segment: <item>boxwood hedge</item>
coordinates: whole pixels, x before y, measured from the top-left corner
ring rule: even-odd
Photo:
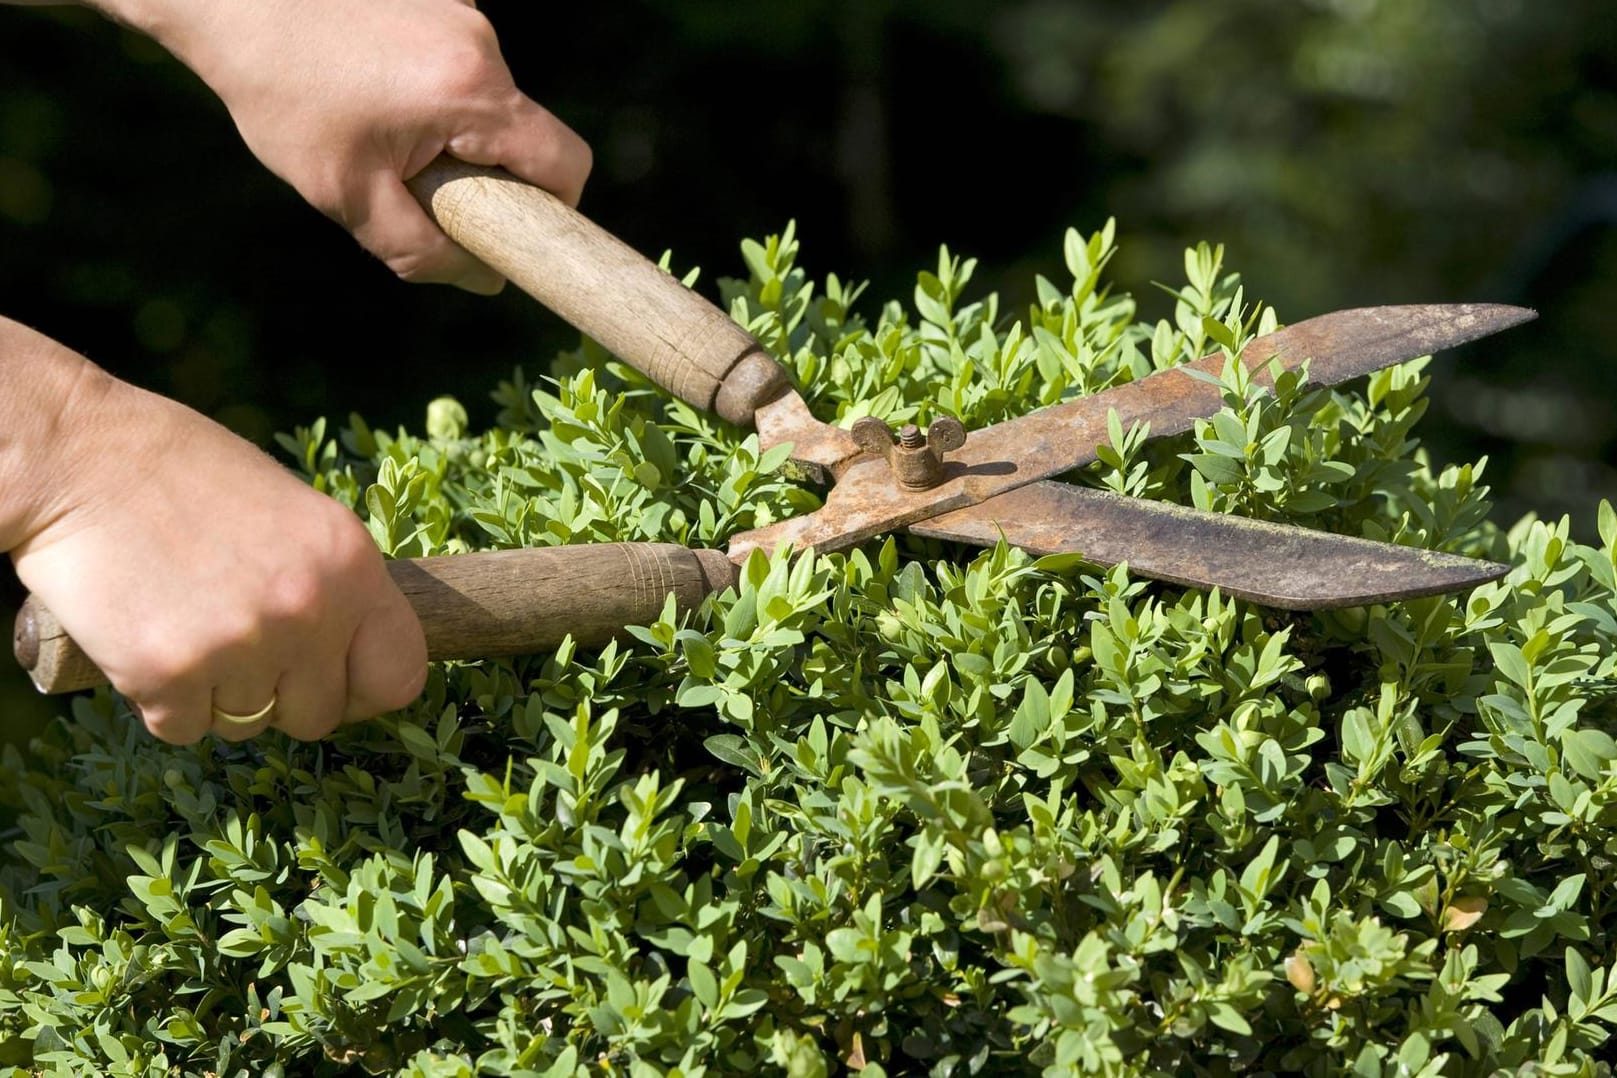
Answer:
[[[753,557],[739,588],[604,647],[438,667],[415,706],[319,743],[158,744],[110,693],[83,697],[28,750],[6,753],[3,798],[13,815],[0,882],[0,1059],[18,1074],[254,1075],[1203,1074],[1606,1074],[1617,1004],[1611,942],[1617,788],[1613,642],[1617,635],[1617,513],[1600,506],[1598,547],[1574,542],[1568,521],[1489,522],[1481,464],[1435,468],[1415,439],[1428,381],[1415,361],[1338,392],[1287,377],[1270,393],[1231,372],[1222,416],[1173,441],[1115,427],[1101,462],[1073,479],[1134,495],[1510,561],[1510,577],[1469,594],[1303,616],[1132,579],[1126,569],[894,537],[840,556]],[[669,400],[586,342],[539,385],[518,374],[497,389],[497,425],[473,434],[455,401],[434,401],[422,434],[316,423],[283,440],[312,483],[364,513],[380,547],[395,557],[522,545],[656,539],[699,545],[816,505],[816,494],[784,475],[782,454]],[[1210,246],[1193,248],[1159,321],[1101,283],[1114,232],[1066,240],[1067,282],[1040,281],[1026,310],[968,293],[973,263],[944,251],[906,304],[861,302],[861,287],[799,269],[794,232],[743,245],[748,278],[720,282],[723,301],[789,364],[822,417],[909,420],[948,412],[977,427],[1240,342],[1273,324]]]

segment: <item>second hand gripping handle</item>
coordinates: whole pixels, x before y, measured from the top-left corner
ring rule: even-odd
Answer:
[[[506,550],[392,561],[386,567],[422,623],[431,660],[472,659],[554,650],[569,634],[581,645],[600,645],[621,634],[625,626],[655,622],[672,594],[680,611],[693,610],[706,595],[735,585],[739,571],[721,552],[660,543],[612,543]],[[30,597],[18,614],[14,634],[15,656],[42,692],[61,693],[106,684],[108,679],[37,599]]]
[[[754,412],[789,387],[787,373],[765,354],[757,341],[719,309],[610,233],[554,196],[503,171],[440,157],[407,184],[424,209],[452,240],[515,283],[518,287],[685,402],[743,427],[752,428]]]

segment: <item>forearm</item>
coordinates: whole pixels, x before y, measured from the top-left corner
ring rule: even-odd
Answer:
[[[213,31],[209,28],[231,8],[262,9],[279,6],[278,0],[247,0],[243,3],[202,0],[0,0],[0,5],[25,6],[74,6],[91,8],[110,19],[150,36],[166,47],[189,66],[195,66],[189,54],[199,34]]]
[[[426,214],[404,184],[444,153],[475,165],[499,167],[576,205],[591,166],[590,148],[576,133],[516,87],[490,23],[469,0],[82,0],[83,4],[148,35],[198,75],[223,101],[247,145],[262,162],[407,280],[450,282],[472,291],[495,292],[504,283],[497,273],[451,242]]]
[[[0,0],[0,5],[29,6],[74,6],[91,8],[111,20],[151,37],[218,90],[213,79],[232,51],[243,45],[242,34],[255,32],[258,27],[278,24],[289,30],[297,25],[299,0]]]
[[[0,552],[12,551],[57,516],[78,464],[77,446],[90,423],[82,419],[115,382],[110,376],[71,350],[13,321],[0,317]]]
[[[162,7],[174,5],[167,0],[0,0],[0,6],[66,6],[89,7],[117,21],[142,29],[152,18],[160,16]]]
[[[108,16],[133,25],[139,25],[150,18],[160,15],[163,8],[173,8],[189,2],[189,0],[0,0],[0,5],[21,6],[75,6],[90,7]]]

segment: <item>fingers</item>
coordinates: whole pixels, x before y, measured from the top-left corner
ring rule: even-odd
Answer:
[[[307,741],[329,734],[338,725],[346,706],[346,655],[327,656],[321,650],[295,657],[293,649],[273,642],[274,632],[220,651],[183,675],[150,668],[138,684],[120,687],[153,736],[172,744],[191,744],[209,734],[233,743],[255,737],[273,726]]]
[[[312,617],[274,617],[251,632],[235,632],[233,642],[192,663],[181,662],[166,671],[157,663],[148,663],[143,677],[123,690],[149,730],[160,739],[175,744],[190,744],[209,734],[230,742],[250,739],[273,727],[302,741],[328,737],[341,723],[360,721],[404,707],[418,697],[427,679],[427,654],[423,631],[412,608],[387,576],[379,558],[349,570],[334,602],[323,604],[325,615],[338,615],[323,625]]]
[[[304,666],[275,675],[244,668],[218,675],[218,687],[207,687],[208,677],[169,682],[158,692],[130,700],[136,713],[155,737],[172,744],[192,744],[208,734],[233,742],[250,739],[273,727],[299,740],[316,740],[327,736],[343,723],[361,721],[405,706],[418,697],[427,679],[426,649],[420,626],[401,596],[397,609],[390,606],[363,620],[347,653],[337,650],[304,657]]]
[[[501,290],[505,278],[450,240],[427,215],[397,175],[385,171],[370,178],[347,223],[360,243],[383,260],[401,279],[416,283],[448,283],[477,294],[491,295]],[[459,134],[446,141],[445,152],[471,164],[500,167],[576,206],[592,167],[592,154],[587,143],[551,113],[518,93],[507,122]]]
[[[427,651],[423,632],[415,613],[395,589],[392,594],[396,599],[376,609],[359,624],[347,652],[347,696],[344,718],[348,721],[359,721],[405,706],[419,696],[425,686],[427,675]]]
[[[277,677],[260,670],[244,669],[241,675],[224,677],[216,690],[212,678],[204,674],[152,679],[154,687],[124,690],[134,711],[154,736],[170,744],[189,745],[211,733],[226,741],[241,741],[259,735],[275,721],[281,697],[277,690]]]
[[[267,724],[301,740],[316,740],[330,734],[340,724],[345,712],[347,699],[347,655],[322,650],[319,654],[305,656],[302,667],[289,670],[282,676],[273,714]],[[214,733],[222,733],[216,723]]]
[[[305,485],[251,444],[187,408],[116,381],[63,413],[60,430],[94,430],[121,452],[77,460],[65,469],[54,514],[9,550],[19,576],[162,740],[186,745],[212,734],[235,741],[273,726],[301,739],[325,736],[346,719],[366,718],[409,703],[425,681],[423,630],[390,575],[369,531],[351,509]],[[44,456],[74,448],[65,437]]]
[[[210,711],[211,693],[208,687],[198,682],[168,684],[161,694],[129,694],[133,710],[142,720],[150,733],[162,741],[177,745],[193,744],[207,734],[212,724]]]
[[[210,718],[212,732],[223,740],[238,741],[254,737],[269,727],[283,701],[276,679],[261,676],[216,689],[211,695]]]
[[[470,0],[393,0],[384,4],[298,4],[297,33],[284,33],[270,4],[232,5],[231,33],[208,38],[204,68],[252,151],[314,205],[349,229],[363,245],[406,281],[448,283],[484,295],[501,289],[502,276],[444,237],[403,185],[432,160],[445,153],[475,164],[499,166],[576,206],[591,168],[591,153],[583,138],[517,89],[490,22]],[[214,57],[211,45],[233,46],[250,40],[252,48],[224,47]]]
[[[305,741],[329,736],[342,722],[361,721],[408,705],[419,696],[427,679],[427,652],[423,631],[413,609],[385,572],[382,562],[371,549],[366,558],[347,573],[351,618],[342,624],[353,625],[352,631],[327,641],[319,647],[299,649],[279,678],[273,711],[265,720],[266,724]],[[245,699],[266,700],[262,692],[253,697],[247,690],[232,689]],[[227,737],[215,712],[213,732]],[[215,694],[216,701],[225,699],[223,689]]]
[[[396,175],[381,173],[371,177],[366,194],[357,200],[359,208],[348,225],[361,244],[387,264],[401,279],[418,283],[448,283],[477,294],[491,295],[501,291],[505,279],[449,239],[426,214]]]
[[[586,141],[551,113],[521,94],[498,126],[468,131],[455,135],[447,143],[447,151],[458,159],[474,164],[503,167],[519,178],[551,192],[572,206],[577,207],[593,164],[592,152]]]

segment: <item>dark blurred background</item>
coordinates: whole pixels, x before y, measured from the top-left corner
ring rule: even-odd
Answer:
[[[977,281],[1019,307],[1037,271],[1061,280],[1060,235],[1069,224],[1090,231],[1115,214],[1123,247],[1110,276],[1154,318],[1171,307],[1151,281],[1181,281],[1180,250],[1201,238],[1226,244],[1228,262],[1285,321],[1356,304],[1494,299],[1538,307],[1540,322],[1439,362],[1424,441],[1439,463],[1487,456],[1500,519],[1573,512],[1587,536],[1599,497],[1617,497],[1617,45],[1610,0],[1176,0],[1122,4],[1103,0],[804,0],[783,6],[718,0],[571,6],[483,0],[520,86],[576,127],[597,152],[584,210],[642,250],[703,267],[706,280],[741,271],[736,245],[797,219],[809,272],[871,279],[874,297],[906,295],[941,243],[982,260]],[[428,399],[453,392],[487,423],[486,393],[518,363],[535,375],[574,335],[515,292],[491,300],[399,283],[252,159],[208,90],[155,46],[78,8],[0,8],[0,311],[58,337],[127,379],[179,398],[258,440],[320,415],[419,428]],[[0,687],[1,727],[19,728],[26,695]]]

